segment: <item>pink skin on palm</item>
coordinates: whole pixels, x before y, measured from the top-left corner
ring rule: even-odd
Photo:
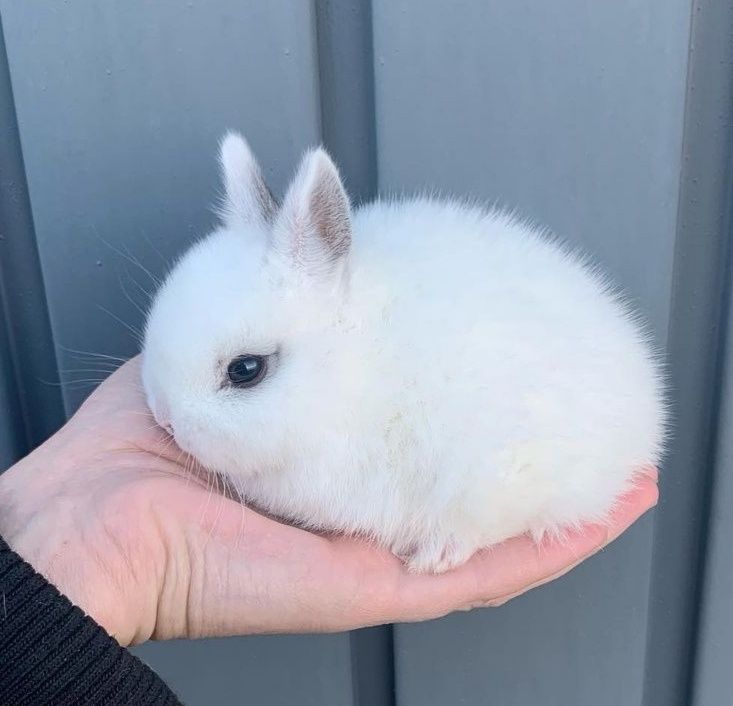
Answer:
[[[0,477],[0,532],[9,544],[124,644],[164,638],[275,632],[336,631],[389,622],[422,620],[480,606],[495,606],[561,575],[608,544],[658,501],[655,468],[640,474],[635,488],[619,501],[608,523],[570,531],[560,540],[546,540],[539,547],[528,537],[519,537],[479,553],[459,569],[437,576],[411,574],[391,553],[354,538],[321,536],[277,522],[215,492],[190,473],[180,452],[149,416],[139,382],[139,361],[133,359],[100,386],[63,430]]]

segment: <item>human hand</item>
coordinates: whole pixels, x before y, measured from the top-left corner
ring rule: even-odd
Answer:
[[[390,622],[418,621],[477,606],[495,606],[563,574],[611,542],[657,501],[656,470],[640,476],[635,489],[620,500],[607,526],[591,525],[538,547],[528,537],[520,537],[481,552],[460,568],[438,576],[410,574],[394,555],[355,538],[321,536],[271,520],[227,497],[191,471],[190,463],[149,415],[140,384],[139,360],[135,358],[109,377],[58,433],[0,477],[0,533],[12,548],[124,645],[155,639],[255,633],[338,631]]]

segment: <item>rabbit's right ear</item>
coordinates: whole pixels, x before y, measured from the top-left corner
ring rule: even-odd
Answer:
[[[219,211],[226,226],[233,227],[244,225],[267,226],[272,223],[277,209],[277,204],[265,182],[260,168],[246,140],[237,132],[228,132],[220,143],[220,162],[225,191],[224,199]]]
[[[324,283],[342,283],[351,244],[351,212],[349,199],[336,166],[324,150],[320,148],[308,152],[302,160],[298,171],[285,196],[282,208],[273,226],[271,253],[293,271],[309,280]]]

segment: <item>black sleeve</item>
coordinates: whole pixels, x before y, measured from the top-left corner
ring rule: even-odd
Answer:
[[[0,705],[25,706],[75,705],[88,704],[151,706],[180,706],[180,702],[156,674],[106,633],[104,629],[87,616],[23,560],[0,537]]]

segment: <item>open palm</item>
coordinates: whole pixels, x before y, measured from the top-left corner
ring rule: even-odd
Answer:
[[[0,477],[0,533],[11,546],[124,644],[164,638],[273,632],[336,631],[388,622],[421,620],[472,607],[496,605],[561,575],[613,540],[657,501],[656,470],[640,476],[636,488],[620,501],[607,526],[590,525],[539,547],[524,536],[479,553],[459,569],[437,576],[410,574],[392,554],[360,539],[317,535],[270,519],[226,496],[217,485],[198,476],[167,434],[156,426],[149,415],[139,383],[139,360],[124,365],[95,391],[64,429]]]

